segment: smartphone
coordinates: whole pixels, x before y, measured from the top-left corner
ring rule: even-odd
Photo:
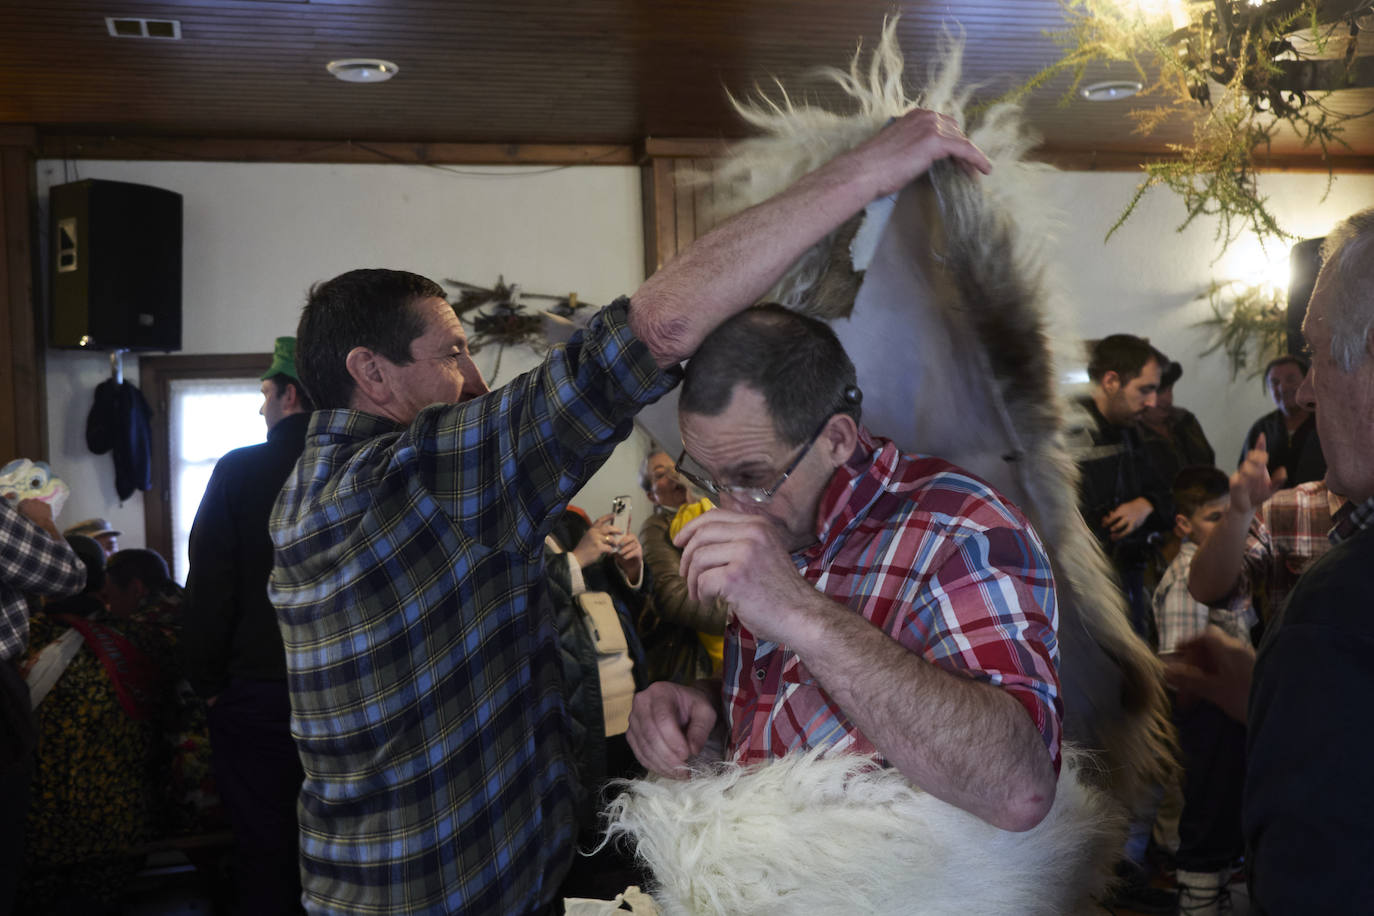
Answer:
[[[623,533],[628,532],[631,521],[631,495],[619,495],[612,498],[611,511],[613,518],[612,525]]]

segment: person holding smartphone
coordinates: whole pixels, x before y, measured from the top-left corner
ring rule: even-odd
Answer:
[[[643,775],[625,737],[634,693],[648,684],[644,650],[634,625],[645,604],[644,571],[640,541],[627,528],[629,520],[629,497],[615,497],[610,512],[592,522],[575,506],[564,512],[545,542],[545,586],[556,615],[563,669],[564,698],[572,724],[572,750],[580,789],[576,805],[579,849],[598,846],[597,816],[607,781]],[[632,858],[609,845],[594,855],[576,857],[562,890],[566,896],[608,899],[634,884],[643,885],[645,877],[635,870]]]

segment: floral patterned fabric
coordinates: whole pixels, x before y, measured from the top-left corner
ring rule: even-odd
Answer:
[[[19,913],[44,913],[114,901],[143,862],[137,846],[169,833],[202,832],[223,824],[209,775],[209,751],[204,704],[188,689],[176,668],[174,655],[182,592],[174,584],[147,598],[135,614],[123,619],[104,613],[91,622],[112,632],[157,673],[148,717],[138,721],[122,706],[109,670],[89,643],[83,646],[35,712],[39,728],[38,759],[27,822],[25,860],[18,899]],[[30,663],[44,647],[68,630],[66,621],[40,612],[31,619]]]

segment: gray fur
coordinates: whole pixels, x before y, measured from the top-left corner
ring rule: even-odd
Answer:
[[[1050,300],[1043,278],[1045,263],[1036,241],[1045,234],[1047,207],[1033,194],[1037,169],[1023,160],[1031,144],[1015,107],[998,105],[967,130],[994,163],[994,174],[975,181],[949,163],[938,163],[918,189],[925,225],[910,230],[923,240],[908,251],[910,301],[883,304],[890,312],[852,316],[855,323],[887,322],[876,330],[914,341],[900,364],[875,364],[870,351],[849,347],[861,377],[878,378],[886,391],[865,391],[865,417],[876,433],[894,438],[903,447],[946,458],[989,481],[1024,511],[1047,546],[1055,571],[1060,603],[1061,670],[1067,739],[1098,754],[1106,786],[1128,807],[1172,766],[1173,743],[1161,664],[1129,627],[1125,604],[1110,565],[1077,511],[1078,472],[1064,440],[1064,406],[1055,382]],[[866,72],[860,72],[858,54],[848,73],[830,73],[857,102],[858,113],[848,116],[782,101],[736,106],[766,136],[744,142],[716,167],[715,198],[723,215],[746,208],[878,131],[887,120],[919,104],[961,118],[968,92],[956,89],[961,49],[951,44],[942,68],[925,93],[909,98],[901,84],[902,60],[890,22]],[[873,280],[841,270],[855,223],[851,223],[810,250],[767,297],[830,321],[842,333],[856,307],[855,280]],[[888,429],[878,421],[885,396],[900,413]],[[911,442],[897,432],[912,429]]]

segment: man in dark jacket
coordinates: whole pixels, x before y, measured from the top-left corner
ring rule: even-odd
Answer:
[[[1323,478],[1327,469],[1314,412],[1298,398],[1297,392],[1308,374],[1308,363],[1291,354],[1278,357],[1267,365],[1264,373],[1265,387],[1278,409],[1256,420],[1247,434],[1238,463],[1243,464],[1250,451],[1260,447],[1259,438],[1264,437],[1264,447],[1268,454],[1268,473],[1275,476],[1281,468],[1285,477],[1277,481],[1281,487],[1289,487]]]
[[[303,449],[312,402],[298,380],[294,362],[295,338],[277,338],[273,362],[262,378],[263,413],[269,430],[266,443],[230,451],[217,463],[196,516],[189,542],[188,599],[182,646],[184,668],[194,689],[210,703],[209,721],[215,778],[238,843],[239,910],[256,916],[299,911],[300,888],[296,802],[304,775],[289,727],[290,710],[283,642],[266,588],[274,557],[267,521],[279,490]]]
[[[1148,556],[1150,534],[1171,529],[1173,516],[1167,483],[1159,478],[1135,425],[1155,403],[1163,369],[1170,362],[1144,339],[1126,334],[1114,334],[1093,344],[1088,370],[1091,383],[1090,394],[1079,402],[1086,415],[1075,450],[1081,476],[1079,503],[1084,520],[1114,562],[1131,607],[1133,628],[1148,639],[1150,614],[1143,574]]]

